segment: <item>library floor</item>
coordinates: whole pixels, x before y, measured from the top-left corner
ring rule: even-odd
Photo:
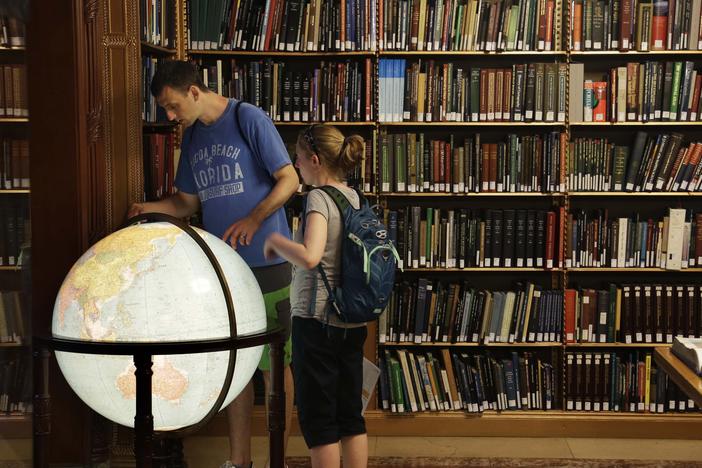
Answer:
[[[676,463],[666,463],[665,466],[702,467],[702,441],[675,440],[626,439],[543,438],[448,437],[369,437],[369,456],[374,457],[401,457],[406,458],[429,457],[440,459],[458,458],[565,459],[585,461],[593,459],[608,460],[663,460]],[[212,468],[222,461],[228,450],[228,440],[222,437],[191,437],[185,440],[185,451],[189,468]],[[252,446],[255,466],[263,468],[266,457],[267,443],[264,437],[255,437]],[[308,457],[308,451],[301,437],[294,436],[289,439],[288,457]],[[595,466],[625,466],[606,463],[600,463]],[[645,466],[661,466],[662,463],[645,464]],[[438,463],[423,466],[442,466]],[[568,466],[561,463],[549,466]],[[510,466],[519,466],[510,462]]]
[[[501,458],[502,462],[491,466],[523,466],[530,460],[541,459],[539,466],[569,466],[571,461],[578,466],[641,466],[654,467],[659,466],[702,467],[702,441],[679,440],[561,438],[431,437],[369,437],[369,449],[371,457],[404,458],[431,457],[438,463],[412,466],[460,466],[456,464],[448,464],[451,459],[467,458],[474,459]],[[185,440],[185,451],[189,468],[216,468],[227,457],[228,441],[223,437],[190,437]],[[31,457],[31,441],[16,439],[0,439],[0,468],[28,468],[32,464],[20,462]],[[256,467],[263,467],[266,458],[267,440],[263,437],[254,437],[252,448]],[[294,436],[290,439],[288,457],[307,457],[308,453],[301,436]],[[616,463],[615,461],[632,460],[631,464]],[[634,460],[646,460],[655,462],[640,464]],[[587,462],[593,459],[601,460],[596,465]],[[410,466],[396,461],[392,466]],[[513,459],[508,465],[504,459]],[[542,459],[559,459],[550,462]],[[521,458],[526,463],[518,463]]]

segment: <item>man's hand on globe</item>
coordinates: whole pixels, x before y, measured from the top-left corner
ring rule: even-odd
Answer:
[[[131,218],[138,215],[142,214],[145,212],[145,208],[143,203],[133,203],[129,209],[127,214],[127,218]]]

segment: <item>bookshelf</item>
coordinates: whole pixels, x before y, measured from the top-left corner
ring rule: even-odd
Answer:
[[[381,39],[383,28],[380,9],[377,16],[378,48],[372,51],[340,51],[336,52],[257,50],[186,50],[187,56],[204,62],[218,60],[257,60],[269,57],[282,61],[311,63],[315,59],[335,58],[342,59],[371,58],[377,67],[373,78],[376,96],[374,120],[366,122],[330,122],[337,126],[364,128],[371,132],[374,143],[373,168],[378,178],[381,173],[380,135],[420,132],[445,140],[449,134],[458,138],[480,132],[489,141],[501,141],[496,135],[507,132],[516,133],[519,137],[557,131],[564,132],[568,143],[581,136],[618,135],[619,141],[628,140],[638,129],[653,132],[680,132],[693,136],[700,126],[698,122],[663,121],[637,122],[583,122],[572,119],[570,113],[571,88],[570,65],[582,61],[585,70],[620,65],[628,61],[665,60],[693,60],[699,68],[702,52],[697,50],[646,51],[574,50],[570,45],[571,8],[567,2],[557,1],[556,7],[564,16],[554,15],[554,50],[507,50],[499,51],[467,50],[385,50]],[[503,68],[521,63],[567,63],[565,99],[566,105],[565,119],[555,121],[458,121],[454,120],[416,121],[381,121],[377,113],[382,93],[378,68],[382,59],[404,59],[407,65],[419,61]],[[481,417],[455,412],[393,414],[381,410],[372,402],[367,418],[369,429],[384,434],[428,434],[437,430],[445,435],[474,434],[495,431],[492,435],[518,435],[518,427],[530,432],[537,425],[544,435],[553,435],[565,426],[569,435],[609,434],[618,436],[646,432],[631,429],[633,424],[642,423],[649,435],[655,433],[662,437],[690,437],[674,425],[696,427],[701,422],[697,415],[617,413],[613,412],[590,413],[579,411],[485,411]],[[565,239],[571,232],[564,216],[580,206],[589,209],[613,203],[619,210],[637,196],[657,206],[694,206],[701,192],[626,192],[563,190],[516,192],[471,192],[461,193],[382,190],[376,178],[371,192],[388,211],[416,204],[422,207],[476,208],[487,203],[503,210],[515,206],[531,209],[552,210],[556,213],[554,255],[563,263]],[[592,284],[606,279],[617,282],[650,277],[658,282],[667,277],[690,281],[701,269],[689,268],[674,272],[660,268],[590,268],[555,265],[554,268],[497,268],[493,267],[443,268],[406,268],[398,277],[401,281],[415,282],[418,277],[427,276],[438,281],[463,280],[479,283],[484,280],[492,285],[500,281],[508,282],[532,277],[545,288],[561,291],[579,284]],[[544,349],[554,353],[552,362],[559,382],[558,397],[562,398],[566,391],[566,350],[633,350],[653,347],[653,343],[565,343],[565,336],[562,342],[528,343],[491,343],[487,346],[476,343],[424,343],[418,345],[394,342],[372,343],[366,355],[378,357],[387,348],[439,349],[443,348]],[[283,133],[310,122],[276,122]],[[452,423],[469,419],[472,428]],[[515,420],[524,420],[523,425],[512,426]],[[188,2],[184,2],[184,11],[188,12]],[[566,143],[566,155],[571,148]]]
[[[27,122],[29,122],[26,77],[25,39],[26,35],[24,24],[18,18],[0,17],[2,27],[0,57],[0,79],[3,98],[0,107],[0,337],[0,380],[8,384],[3,389],[5,402],[0,408],[0,439],[29,439],[32,433],[31,350],[31,323],[29,319],[29,299],[30,291],[28,282],[30,241],[29,212],[30,178]]]

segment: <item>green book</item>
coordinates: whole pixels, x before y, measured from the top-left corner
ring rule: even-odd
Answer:
[[[683,62],[675,62],[673,71],[672,86],[670,102],[670,109],[669,120],[674,121],[678,120],[678,112],[680,105],[680,87],[682,76],[682,70]]]
[[[471,68],[470,96],[471,121],[479,121],[480,103],[480,68]]]

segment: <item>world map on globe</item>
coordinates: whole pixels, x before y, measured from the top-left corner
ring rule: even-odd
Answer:
[[[222,288],[211,263],[194,240],[178,227],[169,223],[160,222],[134,225],[107,236],[85,252],[68,273],[59,291],[54,309],[52,333],[57,337],[104,342],[196,341],[230,336],[229,318]],[[152,401],[155,430],[172,430],[197,423],[208,413],[215,402],[225,381],[229,351],[202,354],[153,356]],[[132,356],[111,356],[56,352],[59,366],[73,389],[90,407],[110,420],[133,427],[136,391]],[[248,266],[229,245],[202,230],[196,230],[214,253],[225,275],[236,313],[237,333],[244,334],[263,331],[266,327],[265,309],[260,288]],[[232,383],[223,407],[233,399],[250,379],[260,359],[262,347],[238,350]]]

